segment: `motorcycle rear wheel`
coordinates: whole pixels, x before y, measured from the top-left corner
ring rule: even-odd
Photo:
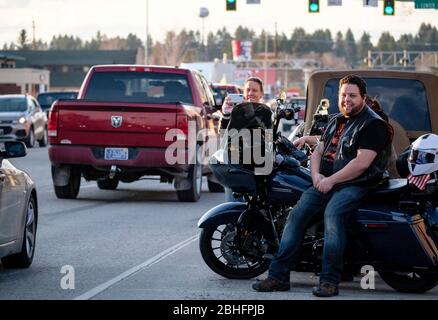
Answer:
[[[409,273],[407,272],[403,273],[395,272],[386,272],[380,271],[379,273],[380,277],[384,280],[384,282],[397,291],[405,293],[423,293],[428,291],[435,287],[438,283],[438,274],[434,274],[419,272],[418,271]]]
[[[262,274],[269,268],[269,261],[262,259],[250,259],[242,255],[236,247],[235,236],[237,229],[235,223],[229,223],[203,229],[200,236],[200,252],[206,264],[216,273],[226,278],[233,279],[250,279]]]

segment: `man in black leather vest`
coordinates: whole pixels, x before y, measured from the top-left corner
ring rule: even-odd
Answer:
[[[322,138],[311,157],[311,170],[313,185],[302,196],[300,200],[290,213],[283,233],[278,254],[271,262],[268,278],[253,285],[254,289],[258,291],[286,291],[290,289],[290,271],[298,261],[299,257],[299,251],[306,227],[311,219],[320,212],[324,212],[324,245],[319,286],[315,287],[312,292],[315,296],[324,297],[330,297],[338,294],[338,285],[341,279],[343,264],[343,258],[346,242],[346,224],[350,215],[358,208],[371,186],[380,180],[384,171],[392,137],[388,128],[388,124],[365,104],[366,93],[366,84],[359,76],[350,75],[340,79],[339,90],[339,108],[340,114],[334,117],[328,125]]]

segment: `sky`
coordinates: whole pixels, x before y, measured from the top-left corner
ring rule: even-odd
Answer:
[[[438,9],[414,9],[414,2],[396,2],[395,16],[383,16],[383,2],[379,0],[379,7],[364,8],[361,0],[343,0],[343,6],[327,6],[327,0],[320,0],[321,6],[320,13],[310,15],[307,11],[307,0],[262,0],[260,5],[248,5],[245,0],[237,0],[238,10],[234,12],[225,12],[225,0],[126,0],[122,1],[108,0],[0,0],[0,48],[6,43],[17,42],[19,31],[24,28],[32,38],[32,21],[35,21],[37,39],[49,42],[54,35],[65,34],[78,36],[84,40],[90,40],[99,30],[110,37],[120,36],[125,37],[130,33],[134,33],[144,41],[146,37],[146,2],[149,2],[149,32],[154,40],[162,40],[167,31],[172,30],[179,31],[183,29],[203,31],[207,34],[225,26],[233,34],[237,26],[241,25],[252,29],[259,33],[264,29],[273,34],[276,28],[279,33],[283,32],[289,37],[295,28],[300,27],[311,33],[317,29],[330,29],[333,39],[338,31],[344,32],[350,27],[357,41],[365,30],[371,35],[371,41],[376,44],[382,32],[389,31],[397,40],[401,34],[407,33],[416,34],[422,22],[429,23],[438,28]],[[201,19],[199,13],[201,7],[207,8],[210,14],[207,18]]]

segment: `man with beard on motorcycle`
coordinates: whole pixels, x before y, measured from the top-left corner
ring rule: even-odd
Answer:
[[[301,198],[289,214],[283,233],[278,254],[271,262],[268,277],[264,280],[253,284],[253,289],[263,292],[278,291],[288,291],[290,287],[290,274],[299,259],[301,243],[306,229],[312,218],[319,213],[324,213],[324,244],[322,260],[322,270],[318,287],[313,288],[312,294],[319,297],[330,297],[338,295],[339,291],[338,286],[341,280],[343,265],[343,257],[347,240],[346,231],[346,225],[349,217],[359,206],[370,188],[380,181],[386,166],[387,158],[390,152],[392,137],[389,124],[366,105],[365,100],[367,94],[366,83],[359,76],[350,75],[340,79],[339,90],[339,114],[332,118],[311,157],[311,171],[313,186],[304,192]]]

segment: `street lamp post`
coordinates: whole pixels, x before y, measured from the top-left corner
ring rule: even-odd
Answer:
[[[149,50],[148,46],[149,32],[149,0],[146,0],[146,35],[145,52],[145,64],[148,65],[149,63]]]
[[[201,7],[199,11],[199,17],[201,18],[202,22],[202,27],[201,42],[203,49],[204,58],[206,58],[206,53],[205,34],[205,25],[204,20],[209,16],[209,12],[208,8],[204,7]]]

